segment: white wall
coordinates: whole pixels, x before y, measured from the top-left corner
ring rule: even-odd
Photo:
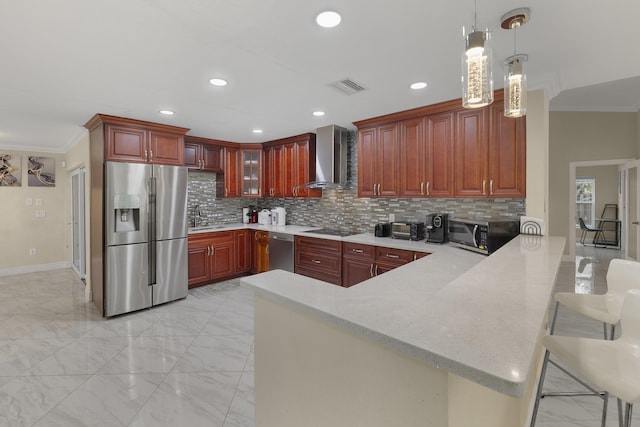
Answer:
[[[549,219],[549,213],[548,209],[549,179],[548,161],[549,153],[549,122],[548,99],[543,89],[527,93],[528,100],[526,122],[526,142],[527,146],[526,171],[527,194],[526,201],[526,215],[543,219],[548,225]]]
[[[0,154],[9,154],[21,156],[21,165],[22,187],[0,187],[0,200],[2,200],[2,214],[0,222],[0,234],[2,238],[0,246],[0,276],[31,271],[37,271],[70,266],[68,222],[69,200],[69,174],[62,166],[65,155],[36,152],[5,151],[0,150]],[[28,187],[27,158],[32,155],[54,158],[55,162],[56,183],[54,187]],[[45,211],[45,218],[36,218],[35,213],[40,210]],[[36,206],[37,198],[42,200],[42,206]],[[38,253],[34,256],[29,255],[32,248]],[[26,204],[27,198],[32,200],[31,207]]]

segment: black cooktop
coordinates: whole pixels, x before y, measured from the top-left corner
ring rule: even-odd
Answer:
[[[355,233],[348,231],[336,229],[328,228],[324,228],[320,229],[308,230],[304,232],[328,235],[344,237],[349,236],[355,234]]]

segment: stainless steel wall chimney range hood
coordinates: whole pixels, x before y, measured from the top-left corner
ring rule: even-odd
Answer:
[[[347,177],[347,129],[334,125],[331,125],[316,129],[316,180],[303,185],[309,188],[339,188],[346,185]]]

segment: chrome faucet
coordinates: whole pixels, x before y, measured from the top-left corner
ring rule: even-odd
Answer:
[[[199,222],[203,221],[202,220],[202,217],[199,204],[196,204],[193,209],[193,227],[197,227]]]

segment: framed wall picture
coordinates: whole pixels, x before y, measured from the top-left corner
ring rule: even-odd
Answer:
[[[10,154],[0,154],[0,186],[5,187],[20,187],[22,184],[21,156],[18,156]]]
[[[27,169],[28,179],[28,186],[43,187],[51,187],[55,186],[55,159],[46,157],[29,156],[28,159]]]

